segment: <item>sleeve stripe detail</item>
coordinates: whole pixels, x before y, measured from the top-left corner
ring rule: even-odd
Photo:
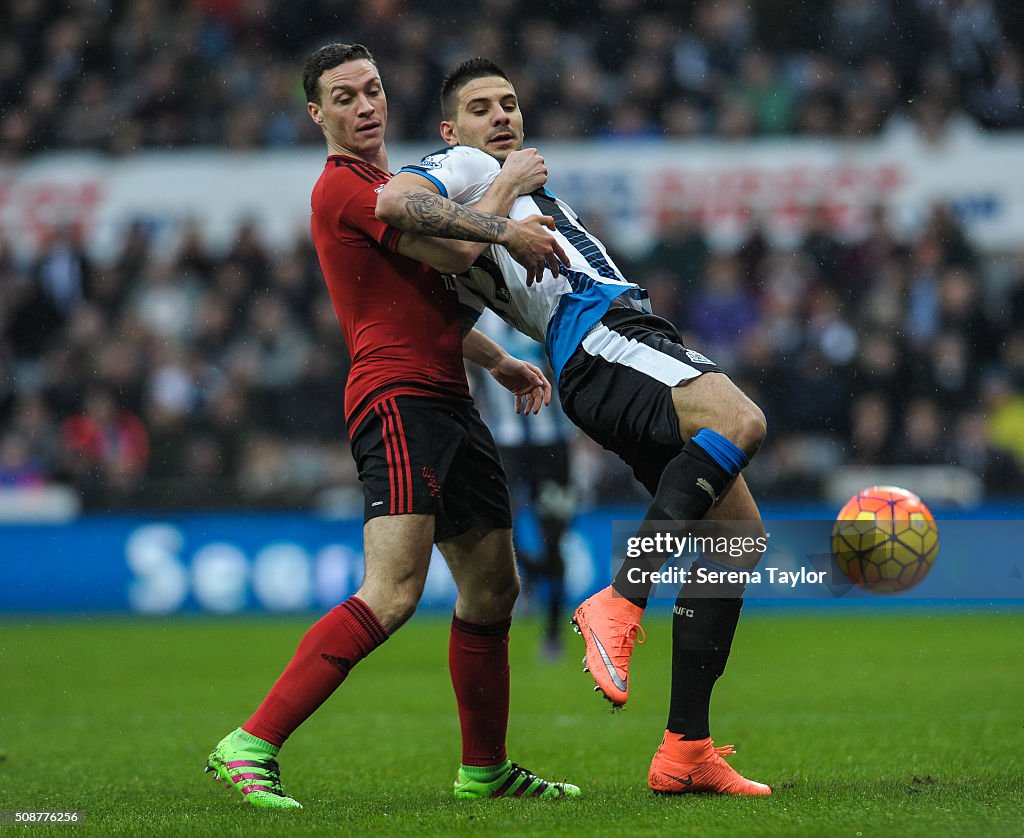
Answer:
[[[449,198],[448,193],[444,184],[436,178],[428,173],[425,169],[412,165],[406,165],[399,172],[409,172],[420,176],[432,182],[438,189],[442,197]]]
[[[388,226],[381,238],[381,245],[389,251],[396,252],[397,246],[402,234],[402,230],[392,226]]]

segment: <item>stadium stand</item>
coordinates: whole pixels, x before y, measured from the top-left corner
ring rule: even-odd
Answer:
[[[604,0],[601,15],[587,15],[588,2],[550,4],[529,0],[452,0],[451,7],[479,9],[476,25],[452,32],[421,3],[386,0],[356,4],[339,26],[335,2],[199,0],[186,5],[155,0],[55,3],[15,0],[0,10],[0,164],[18,165],[47,150],[88,149],[115,156],[195,146],[237,149],[318,146],[322,141],[305,113],[296,69],[307,52],[325,39],[364,40],[388,66],[391,137],[417,141],[435,136],[437,89],[442,69],[471,54],[487,54],[506,66],[530,106],[528,132],[534,138],[603,140],[646,137],[748,139],[781,135],[856,139],[892,132],[996,131],[1024,126],[1023,12],[1019,4],[984,0],[798,4],[787,2]],[[96,262],[74,227],[56,227],[30,260],[21,259],[0,230],[0,487],[70,483],[91,509],[309,505],[328,487],[352,487],[356,476],[344,440],[341,391],[347,360],[311,245],[302,234],[286,249],[271,248],[254,225],[242,224],[227,252],[216,251],[194,227],[171,255],[155,249],[145,224],[132,226],[111,262]],[[661,311],[691,334],[693,344],[727,367],[767,412],[770,438],[747,475],[757,491],[773,497],[819,496],[830,471],[845,463],[954,464],[978,474],[989,494],[1024,493],[1024,253],[980,256],[951,213],[939,207],[911,241],[895,238],[884,210],[877,210],[866,238],[852,243],[837,235],[827,212],[819,212],[797,248],[781,248],[754,230],[734,253],[713,249],[697,220],[682,214],[665,219],[653,248],[624,262]],[[616,463],[579,440],[581,470],[593,501],[623,498]],[[794,26],[771,25],[787,13]]]

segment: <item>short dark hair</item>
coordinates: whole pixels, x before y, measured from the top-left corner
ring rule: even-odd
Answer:
[[[317,49],[307,60],[304,66],[302,76],[304,89],[308,102],[320,103],[319,79],[325,71],[344,63],[364,59],[369,61],[376,67],[376,62],[368,48],[360,44],[331,43]]]
[[[459,65],[444,78],[441,89],[441,96],[442,118],[448,120],[456,111],[456,100],[458,92],[464,85],[475,79],[496,76],[511,82],[506,73],[489,59],[478,57],[465,61]]]

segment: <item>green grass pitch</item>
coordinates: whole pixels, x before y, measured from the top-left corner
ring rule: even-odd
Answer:
[[[1024,611],[991,614],[946,611],[750,614],[742,621],[728,670],[716,690],[711,723],[718,743],[738,746],[731,763],[743,773],[775,787],[772,798],[655,797],[646,789],[646,773],[666,721],[671,627],[666,613],[649,616],[646,642],[634,656],[630,707],[614,716],[581,672],[582,641],[567,632],[567,656],[555,665],[539,659],[537,623],[522,617],[513,629],[513,702],[509,744],[511,756],[545,777],[577,782],[586,796],[576,801],[456,801],[450,796],[460,740],[447,669],[447,621],[419,616],[355,671],[346,684],[286,745],[282,757],[284,787],[306,806],[293,814],[252,811],[202,772],[205,756],[221,736],[245,719],[285,664],[308,622],[294,619],[34,621],[9,619],[0,624],[0,809],[83,809],[84,826],[36,828],[108,835],[494,835],[499,834],[626,835],[1020,835],[1024,819]]]

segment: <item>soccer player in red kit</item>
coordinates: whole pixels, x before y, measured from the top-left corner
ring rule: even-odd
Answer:
[[[386,96],[373,57],[362,45],[330,44],[312,54],[302,75],[311,117],[323,130],[330,154],[312,195],[312,234],[322,269],[352,360],[346,395],[346,419],[365,497],[364,528],[365,575],[360,590],[309,628],[288,666],[252,717],[218,744],[206,766],[254,806],[283,810],[301,806],[283,791],[276,756],[287,737],[332,694],[358,662],[381,644],[412,615],[422,593],[433,544],[437,543],[459,588],[449,646],[449,662],[462,730],[462,761],[453,786],[456,798],[578,796],[577,786],[543,780],[506,758],[505,741],[509,710],[508,634],[519,587],[512,547],[508,491],[495,444],[470,398],[462,357],[481,364],[515,395],[518,409],[535,412],[550,399],[550,386],[536,367],[515,359],[474,329],[464,336],[456,285],[438,272],[466,271],[484,247],[497,234],[536,278],[564,254],[545,229],[554,223],[541,215],[517,223],[461,208],[442,221],[463,241],[441,240],[404,233],[375,218],[376,195],[390,177],[384,139],[387,116]],[[516,156],[480,206],[483,211],[505,215],[517,196],[543,185],[547,175],[536,152]]]

